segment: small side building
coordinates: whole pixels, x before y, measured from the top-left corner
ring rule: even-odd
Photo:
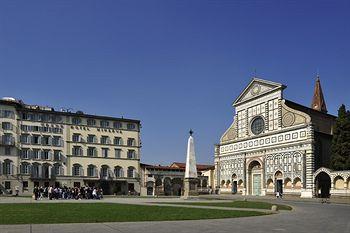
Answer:
[[[141,196],[181,196],[183,192],[183,186],[184,180],[186,163],[174,162],[168,166],[156,165],[140,164],[141,170]],[[214,182],[214,173],[215,167],[212,165],[197,164],[198,182],[198,190],[200,194],[208,194],[215,187]]]

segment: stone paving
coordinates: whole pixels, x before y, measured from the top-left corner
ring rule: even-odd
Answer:
[[[319,232],[336,233],[350,233],[350,205],[344,204],[322,204],[315,200],[311,201],[295,200],[275,200],[271,198],[270,201],[273,202],[290,205],[294,207],[294,211],[282,211],[277,214],[255,217],[249,217],[229,219],[205,220],[183,221],[146,222],[114,223],[53,224],[37,225],[0,225],[0,233],[99,233],[122,232],[129,233],[133,232],[152,233],[177,233],[181,232],[190,233],[211,233],[238,232],[242,233],[251,232],[291,232],[295,233],[302,232],[321,233]],[[105,198],[102,202],[137,204],[152,204],[152,202],[184,202],[179,198]],[[29,198],[0,198],[0,203],[7,203],[11,202],[22,203],[29,203],[33,201]],[[80,201],[72,200],[68,202],[90,202],[84,200]],[[226,199],[235,199],[238,197],[227,196]],[[200,199],[191,201],[204,201]],[[218,198],[217,196],[211,198]]]

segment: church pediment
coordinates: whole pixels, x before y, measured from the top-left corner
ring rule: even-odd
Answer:
[[[274,92],[274,91],[283,89],[286,87],[282,84],[278,83],[261,79],[255,78],[252,79],[252,80],[234,102],[232,106],[236,106],[240,104],[256,98],[260,96],[264,95],[268,93]]]

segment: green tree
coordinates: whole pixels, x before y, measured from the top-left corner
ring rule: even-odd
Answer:
[[[332,144],[331,151],[332,152],[330,165],[332,169],[337,170],[350,170],[350,112],[346,110],[345,104],[340,106],[338,111],[338,115],[334,129],[333,134]]]

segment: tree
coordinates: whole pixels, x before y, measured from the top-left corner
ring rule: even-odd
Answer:
[[[331,155],[331,161],[330,165],[332,169],[337,170],[350,170],[350,112],[346,110],[345,104],[344,104],[339,107],[338,114],[333,132],[333,136],[331,150],[332,154]]]

